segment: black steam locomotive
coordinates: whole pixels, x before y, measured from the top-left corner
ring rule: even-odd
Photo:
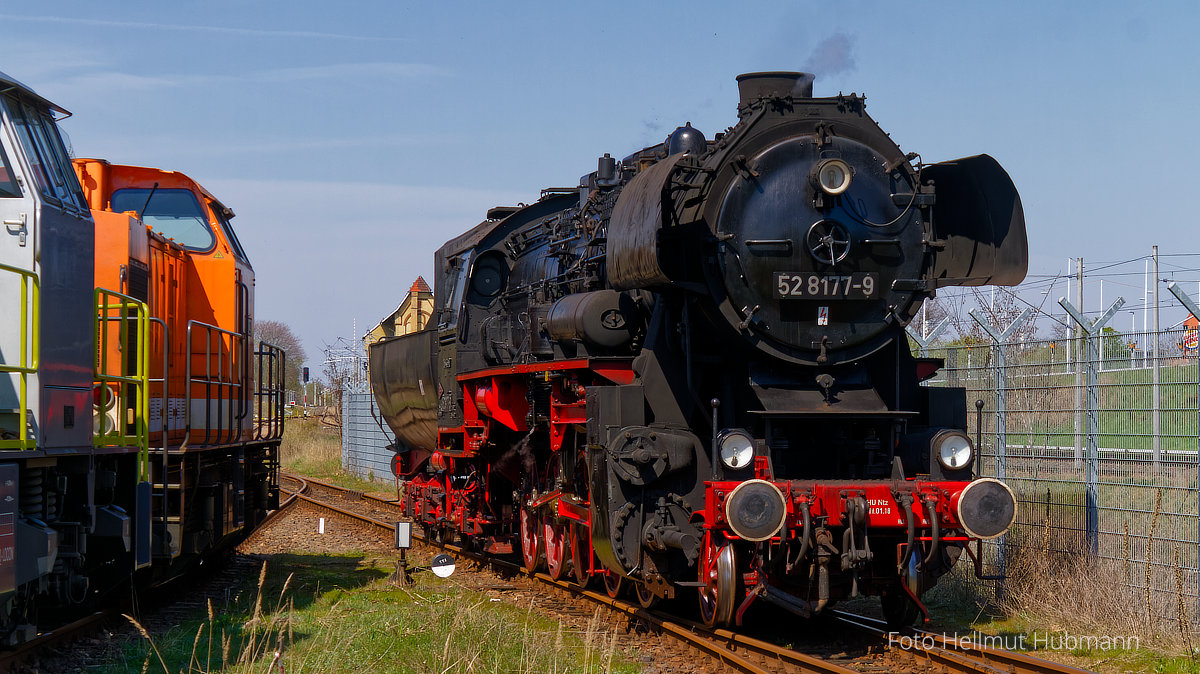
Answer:
[[[397,439],[397,471],[406,477],[404,506],[434,537],[458,536],[496,554],[519,549],[527,566],[584,583],[599,575],[613,596],[630,584],[644,605],[694,589],[707,624],[737,623],[755,601],[767,601],[807,616],[854,594],[879,594],[893,623],[913,622],[924,609],[918,597],[975,541],[1001,536],[1015,519],[1015,498],[1003,482],[974,476],[975,448],[967,433],[964,390],[921,386],[943,363],[912,356],[903,330],[923,301],[947,285],[1017,284],[1026,275],[1027,247],[1021,201],[1007,173],[988,155],[917,166],[866,113],[860,96],[812,97],[812,76],[798,72],[740,75],[739,123],[710,140],[689,124],[619,161],[605,154],[577,188],[545,190],[532,206],[492,208],[485,222],[447,243],[435,255],[435,319],[427,331],[385,340],[369,347],[373,392]]]

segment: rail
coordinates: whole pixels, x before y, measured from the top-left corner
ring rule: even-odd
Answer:
[[[18,381],[17,392],[17,411],[18,427],[14,432],[15,438],[6,439],[0,436],[0,449],[35,449],[37,440],[29,433],[29,409],[28,404],[29,376],[37,373],[40,361],[40,280],[36,273],[0,263],[0,271],[14,273],[20,277],[19,351],[16,366],[0,360],[0,373],[15,374]]]
[[[105,622],[114,617],[116,611],[110,609],[95,612],[73,622],[39,634],[33,639],[15,646],[10,650],[0,651],[0,671],[6,672],[17,671],[36,671],[36,665],[31,668],[30,664],[39,662],[41,656],[55,648],[67,646],[70,641],[77,640],[80,636],[99,629]]]

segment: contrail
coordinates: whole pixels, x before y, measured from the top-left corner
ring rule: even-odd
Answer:
[[[389,37],[377,37],[306,31],[284,31],[212,26],[166,24],[67,17],[0,14],[0,20],[51,23],[57,23],[124,28],[204,32],[264,37],[305,38],[315,38],[370,41],[403,41],[403,38]]]

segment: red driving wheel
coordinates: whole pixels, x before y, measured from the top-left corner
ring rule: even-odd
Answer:
[[[520,511],[520,526],[521,546],[523,562],[527,571],[531,573],[537,572],[540,553],[540,541],[538,519],[523,506]]]
[[[578,585],[586,587],[591,577],[590,575],[592,558],[592,552],[590,532],[588,527],[573,522],[569,524],[568,533],[573,578]]]
[[[605,569],[603,573],[604,584],[606,592],[610,598],[616,599],[620,595],[623,584],[623,577],[611,570]]]
[[[551,516],[546,515],[542,530],[547,569],[550,577],[555,580],[560,580],[565,574],[566,568],[568,543],[567,528],[562,524],[555,522]]]

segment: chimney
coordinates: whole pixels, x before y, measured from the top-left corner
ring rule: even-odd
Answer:
[[[815,78],[813,74],[798,72],[755,72],[737,76],[741,108],[761,98],[812,98],[813,82]]]

